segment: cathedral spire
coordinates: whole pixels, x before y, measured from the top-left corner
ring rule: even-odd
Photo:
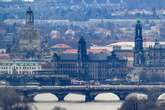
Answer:
[[[29,7],[26,13],[26,25],[33,25],[34,23],[34,15],[32,10],[30,6]]]

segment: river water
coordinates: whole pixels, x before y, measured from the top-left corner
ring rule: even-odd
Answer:
[[[43,103],[39,102],[41,103],[35,103],[35,105],[38,109],[39,110],[51,110],[53,107],[58,106],[65,108],[68,110],[116,110],[120,107],[121,103],[122,102],[99,102],[83,103],[79,103],[71,102],[73,103],[69,102],[59,103],[55,102]]]
[[[57,102],[57,97],[51,94],[41,94],[36,96],[35,99],[36,102],[33,104],[37,110],[52,110],[54,106],[59,107],[66,108],[68,110],[118,110],[123,102],[119,101],[119,98],[113,94],[109,94],[111,93],[107,94],[102,94],[96,97],[95,100],[97,101],[86,103],[84,102],[85,98],[85,96],[81,95],[73,94],[69,94],[69,95],[65,97],[65,101],[63,102]]]

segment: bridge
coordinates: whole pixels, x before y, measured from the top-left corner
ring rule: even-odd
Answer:
[[[53,71],[43,71],[46,73],[38,74],[39,73],[31,74],[7,74],[3,73],[5,74],[2,73],[0,76],[0,81],[6,81],[4,82],[9,83],[9,85],[15,86],[19,86],[26,85],[28,83],[32,82],[36,82],[44,86],[48,86],[57,84],[61,86],[65,85],[69,85],[70,83],[70,79],[68,75],[52,74],[51,72]]]
[[[120,99],[120,100],[124,100],[129,94],[134,93],[139,93],[148,95],[149,100],[156,101],[157,101],[158,97],[164,93],[165,93],[165,85],[109,85],[103,86],[99,85],[101,86],[6,86],[6,88],[10,88],[15,90],[19,93],[23,94],[29,101],[34,101],[34,97],[38,94],[43,93],[51,93],[58,97],[58,101],[64,101],[65,96],[69,94],[70,93],[81,94],[86,96],[85,101],[88,102],[94,101],[96,96],[103,93],[113,93],[117,95]],[[0,88],[4,88],[4,86],[0,86]]]

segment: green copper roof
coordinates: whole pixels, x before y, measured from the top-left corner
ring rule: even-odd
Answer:
[[[137,23],[141,23],[141,20],[139,19],[137,19]]]

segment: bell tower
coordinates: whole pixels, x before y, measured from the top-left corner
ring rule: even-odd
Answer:
[[[145,61],[143,60],[145,60],[144,57],[143,40],[142,35],[142,25],[140,20],[138,20],[135,27],[135,40],[134,55],[134,66],[143,66]]]

